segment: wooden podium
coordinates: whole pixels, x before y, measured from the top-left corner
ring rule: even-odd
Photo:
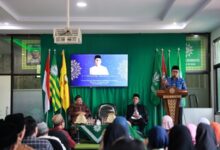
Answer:
[[[165,101],[165,106],[167,113],[173,120],[176,125],[178,123],[179,111],[179,107],[181,98],[187,95],[188,93],[188,91],[186,90],[180,90],[175,87],[171,87],[169,88],[168,88],[164,90],[158,90],[157,92],[157,96],[161,98]]]

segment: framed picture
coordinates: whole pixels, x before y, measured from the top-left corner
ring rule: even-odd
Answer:
[[[207,36],[199,35],[197,36],[187,36],[186,39],[186,72],[204,72],[208,70],[207,60],[208,46],[208,38]]]
[[[29,65],[40,65],[41,59],[40,54],[41,56],[40,49],[40,45],[37,43],[28,43],[27,45],[26,54],[27,58],[26,56],[26,64]]]
[[[22,69],[37,69],[37,66],[39,66],[41,62],[41,49],[40,40],[23,40],[21,41],[22,49]]]

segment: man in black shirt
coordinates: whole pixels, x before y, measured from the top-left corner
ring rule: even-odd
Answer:
[[[139,94],[134,94],[133,97],[133,104],[128,105],[127,108],[127,113],[126,117],[128,121],[133,125],[131,126],[135,125],[139,126],[139,130],[143,133],[146,123],[147,125],[148,119],[148,115],[146,110],[144,106],[145,105],[139,104],[139,98],[140,98]]]

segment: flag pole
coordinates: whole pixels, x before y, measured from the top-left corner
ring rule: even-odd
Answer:
[[[49,122],[48,117],[49,109],[48,111],[47,109],[46,116],[46,120],[47,126]],[[50,53],[51,49],[49,47],[48,52],[49,57],[50,57]],[[49,108],[50,110],[50,95],[48,95],[49,97]],[[48,56],[47,57],[48,59]],[[50,62],[49,63],[50,65]],[[49,81],[49,83],[50,83],[50,82]],[[45,99],[44,100],[45,102]]]

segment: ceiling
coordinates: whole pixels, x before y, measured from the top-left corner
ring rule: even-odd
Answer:
[[[70,25],[75,28],[81,28],[83,33],[185,33],[192,32],[196,33],[205,32],[210,32],[220,26],[220,0],[70,0],[70,18],[71,22]],[[26,33],[52,33],[53,29],[58,27],[65,28],[67,19],[66,14],[67,3],[66,0],[0,0],[0,33]],[[76,2],[83,1],[87,3],[87,7],[83,8],[76,7]]]

